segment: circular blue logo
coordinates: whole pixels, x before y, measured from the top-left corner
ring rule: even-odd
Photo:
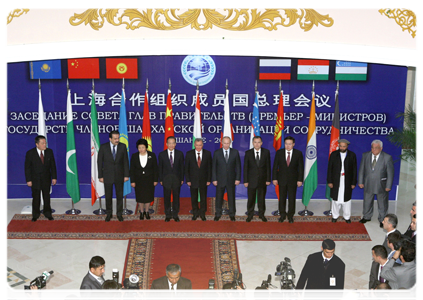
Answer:
[[[216,66],[213,60],[210,56],[206,55],[191,55],[186,57],[183,61],[181,65],[181,72],[183,77],[186,81],[192,85],[196,86],[198,80],[198,84],[201,86],[208,84],[214,77],[216,72]]]
[[[315,159],[317,156],[317,148],[313,145],[309,145],[308,147],[307,145],[306,153],[306,157],[310,160]]]

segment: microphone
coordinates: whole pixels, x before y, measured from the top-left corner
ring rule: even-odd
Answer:
[[[51,275],[55,272],[53,271],[48,271],[50,272],[44,271],[42,274],[44,282],[45,281],[47,281],[50,276]]]
[[[271,282],[271,278],[272,278],[271,274],[268,274],[267,283],[270,284]]]

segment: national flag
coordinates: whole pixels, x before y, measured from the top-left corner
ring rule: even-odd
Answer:
[[[66,164],[66,189],[73,202],[76,203],[80,201],[80,191],[78,174],[75,143],[74,126],[72,109],[71,98],[71,94],[70,89],[68,89],[67,104],[67,141]]]
[[[104,188],[104,184],[98,180],[98,176],[97,161],[99,148],[100,146],[98,126],[97,113],[95,102],[95,93],[93,89],[92,93],[91,108],[91,121],[90,134],[91,140],[90,144],[91,148],[91,194],[92,204],[93,206],[97,199],[105,195]]]
[[[310,110],[310,114],[308,132],[306,154],[304,177],[303,193],[302,198],[302,203],[307,206],[313,194],[317,187],[318,182],[317,163],[317,154],[316,131],[315,108],[315,95],[313,90],[312,95],[312,102]]]
[[[282,146],[283,141],[284,143],[284,117],[283,96],[283,92],[284,91],[280,90],[279,105],[278,103],[277,117],[275,126],[275,130],[273,144],[275,151],[278,151]],[[275,185],[275,192],[279,201],[279,185]]]
[[[335,93],[335,109],[332,123],[331,132],[330,143],[329,154],[329,158],[333,151],[335,151],[339,148],[340,130],[340,116],[339,111],[338,92],[338,88]],[[325,195],[327,199],[331,201],[330,190],[330,189],[326,182],[326,188]]]
[[[77,59],[68,59],[68,79],[99,79],[99,58],[79,58]]]
[[[291,59],[259,59],[259,80],[291,80]]]
[[[128,160],[128,162],[130,158],[129,155],[129,143],[128,139],[127,122],[126,110],[125,97],[125,93],[124,88],[122,88],[122,92],[120,109],[119,118],[119,134],[120,132],[119,141],[120,142],[126,145]],[[123,196],[125,196],[132,192],[131,183],[129,179],[128,181],[124,182]]]
[[[367,63],[354,62],[346,61],[336,61],[335,76],[335,80],[342,80],[361,81],[365,81],[367,78]]]
[[[220,148],[222,148],[222,138],[226,136],[231,137],[231,145],[230,145],[232,148],[232,143],[234,139],[233,129],[230,118],[229,99],[229,91],[230,90],[226,89],[226,94],[224,102],[224,112],[223,125],[223,129],[221,133],[221,137]]]
[[[166,108],[165,126],[164,145],[164,150],[168,149],[167,148],[167,146],[166,141],[169,136],[174,136],[174,129],[173,114],[171,98],[171,91],[172,90],[168,89],[167,103]]]
[[[196,97],[196,104],[194,118],[193,138],[192,145],[192,149],[196,148],[195,147],[194,145],[196,137],[197,138],[202,138],[202,129],[201,114],[201,110],[200,103],[199,92],[197,88]]]
[[[147,140],[148,144],[148,150],[153,152],[152,145],[151,129],[150,122],[149,110],[148,97],[148,90],[146,90],[145,95],[144,105],[143,118],[142,137],[143,139]]]
[[[45,137],[46,139],[46,144],[48,145],[47,135],[46,128],[44,111],[42,102],[41,87],[39,87],[39,96],[38,115],[38,135],[41,135]]]
[[[106,78],[111,79],[138,79],[138,62],[137,58],[106,58]]]
[[[256,91],[255,96],[255,100],[253,106],[253,111],[252,122],[250,134],[250,149],[254,147],[253,145],[253,141],[252,141],[255,136],[260,136],[260,120],[259,116],[258,97],[258,91]]]
[[[310,60],[298,59],[298,71],[297,80],[329,80],[329,60]]]
[[[43,61],[34,61],[29,63],[30,69],[30,79],[60,79],[62,78],[61,69],[61,60],[45,60]]]

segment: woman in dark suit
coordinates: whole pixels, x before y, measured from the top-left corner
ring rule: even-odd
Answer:
[[[154,201],[154,191],[158,181],[158,168],[156,156],[153,152],[147,151],[148,143],[145,139],[139,139],[136,144],[138,151],[132,155],[130,166],[130,174],[131,186],[135,188],[136,201],[140,206],[140,220],[146,219],[150,219],[149,212],[149,206],[152,201]]]

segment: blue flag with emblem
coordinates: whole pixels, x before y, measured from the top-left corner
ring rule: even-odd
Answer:
[[[126,111],[125,100],[125,92],[123,87],[122,89],[122,93],[120,110],[119,117],[119,134],[120,132],[119,141],[120,142],[125,144],[127,149],[128,160],[128,162],[130,158],[129,155],[129,144],[128,140],[127,123]],[[125,196],[131,193],[131,184],[129,179],[128,181],[124,182],[124,185],[123,196]]]
[[[258,91],[256,91],[255,94],[255,100],[253,106],[252,126],[251,130],[250,139],[250,149],[253,148],[253,143],[252,141],[254,136],[260,136],[260,122],[259,115],[258,96]]]
[[[30,79],[60,79],[62,78],[61,73],[61,60],[46,60],[44,61],[39,61],[29,62],[30,75]]]

